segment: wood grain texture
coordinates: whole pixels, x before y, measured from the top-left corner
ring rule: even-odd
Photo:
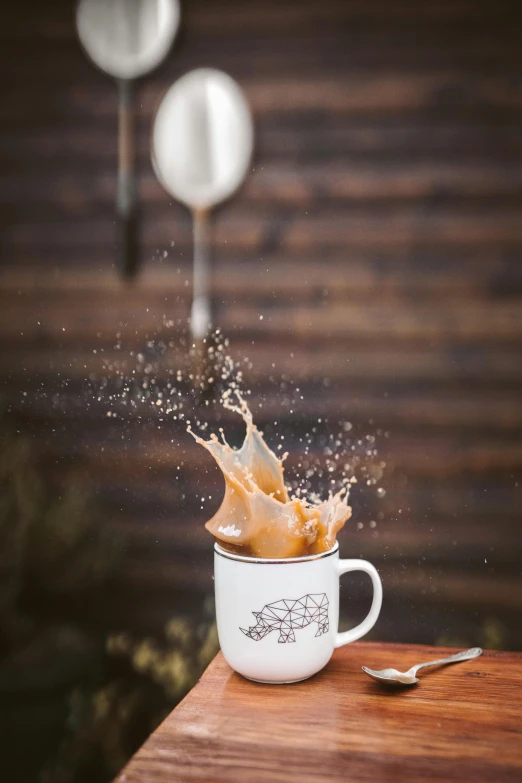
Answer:
[[[362,643],[338,649],[325,669],[307,682],[286,686],[268,686],[251,683],[232,671],[219,653],[196,686],[147,741],[117,778],[118,783],[142,783],[168,781],[246,781],[275,783],[335,781],[409,783],[467,783],[472,780],[488,783],[509,783],[522,777],[522,752],[519,693],[522,683],[522,654],[486,651],[480,659],[420,673],[421,683],[412,690],[384,691],[361,672],[361,664],[377,669],[392,665],[406,671],[411,665],[450,654],[454,650],[429,647]]]

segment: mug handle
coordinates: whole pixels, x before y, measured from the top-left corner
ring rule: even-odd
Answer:
[[[375,567],[367,561],[359,559],[347,559],[343,560],[339,560],[337,566],[339,577],[347,572],[356,571],[362,571],[368,574],[371,578],[373,586],[373,598],[371,607],[369,612],[365,619],[358,625],[354,628],[342,633],[337,633],[336,637],[335,648],[337,648],[354,641],[366,635],[376,623],[381,609],[383,593],[381,580]]]

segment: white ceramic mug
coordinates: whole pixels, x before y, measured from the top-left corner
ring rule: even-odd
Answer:
[[[379,615],[382,603],[382,585],[377,570],[369,562],[359,559],[339,560],[338,543],[330,551],[321,554],[291,559],[259,559],[230,553],[216,544],[214,559],[217,626],[221,650],[229,665],[246,678],[265,683],[290,683],[306,679],[319,671],[327,664],[336,648],[361,638],[373,627]],[[373,601],[367,617],[356,627],[343,633],[338,633],[339,601],[339,579],[343,573],[359,570],[369,574],[373,584]]]

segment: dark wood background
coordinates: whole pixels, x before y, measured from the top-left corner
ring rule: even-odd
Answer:
[[[92,623],[157,631],[176,609],[193,606],[212,586],[212,543],[202,523],[218,502],[222,483],[205,456],[171,423],[144,408],[138,418],[107,418],[108,405],[85,386],[85,378],[107,376],[103,361],[114,362],[158,336],[176,341],[190,304],[191,224],[189,212],[166,196],[150,169],[149,144],[152,116],[169,84],[192,67],[214,66],[229,72],[242,85],[255,116],[256,152],[251,175],[238,196],[214,215],[215,318],[230,338],[234,356],[249,355],[254,366],[246,379],[265,403],[262,427],[280,416],[294,463],[300,453],[295,420],[287,413],[277,379],[286,373],[305,391],[297,416],[304,430],[319,417],[348,418],[358,433],[381,431],[380,452],[387,464],[382,501],[371,488],[354,493],[354,517],[340,537],[343,554],[371,558],[383,576],[386,603],[373,637],[399,641],[464,643],[521,648],[522,284],[522,61],[520,5],[506,0],[325,0],[321,2],[193,0],[183,3],[183,28],[169,60],[139,86],[139,160],[143,209],[143,267],[136,285],[121,283],[114,268],[114,204],[116,154],[116,91],[113,83],[89,64],[76,41],[71,2],[10,4],[0,30],[2,73],[0,179],[1,218],[0,371],[2,394],[20,431],[32,436],[46,466],[57,475],[81,474],[98,496],[100,524],[127,538],[121,576],[100,607],[74,607]],[[342,588],[346,616],[358,620],[367,606],[366,584],[354,578],[358,599]],[[214,495],[204,512],[193,493]],[[164,315],[175,325],[162,328]]]

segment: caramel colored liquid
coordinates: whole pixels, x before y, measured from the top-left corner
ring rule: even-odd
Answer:
[[[207,442],[192,433],[196,440],[211,453],[222,472],[225,480],[225,494],[218,512],[206,523],[206,528],[224,548],[246,555],[264,558],[291,558],[328,551],[335,544],[337,532],[352,515],[343,490],[324,501],[315,504],[301,498],[290,498],[284,483],[283,464],[269,448],[254,423],[247,404],[240,398],[240,407],[227,405],[242,416],[247,428],[245,439],[239,451],[232,448],[225,442],[221,443],[214,434]]]

